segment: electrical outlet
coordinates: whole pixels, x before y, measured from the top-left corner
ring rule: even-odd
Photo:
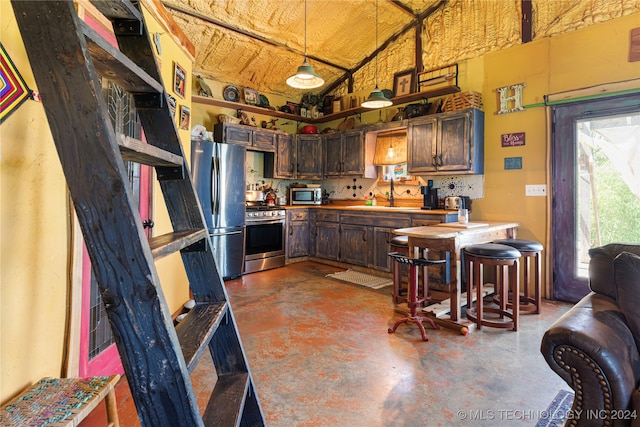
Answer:
[[[542,184],[543,185],[526,185],[525,188],[525,195],[528,196],[541,196],[543,197],[547,195],[547,190],[546,185]]]

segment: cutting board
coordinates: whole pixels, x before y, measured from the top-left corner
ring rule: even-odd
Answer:
[[[463,224],[456,222],[452,222],[448,223],[440,223],[435,226],[438,226],[450,228],[464,228],[464,229],[480,227],[484,227],[489,225],[488,223],[474,222],[469,222],[465,224]]]

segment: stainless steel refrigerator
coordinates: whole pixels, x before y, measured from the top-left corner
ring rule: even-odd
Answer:
[[[242,146],[199,140],[192,140],[191,157],[192,178],[205,216],[219,271],[224,280],[241,276],[244,268],[245,208],[245,165],[246,149]]]

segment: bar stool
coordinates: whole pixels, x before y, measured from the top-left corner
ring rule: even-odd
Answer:
[[[542,244],[536,241],[519,239],[502,239],[492,242],[495,243],[510,246],[518,250],[521,254],[523,258],[523,274],[524,280],[522,292],[524,293],[520,296],[520,312],[532,312],[536,314],[540,314],[541,306],[541,253],[544,248]],[[532,258],[534,263],[533,270],[533,276],[534,296],[530,297],[531,271],[531,262]]]
[[[405,300],[400,295],[402,284],[402,263],[393,257],[392,262],[393,285],[392,294],[392,299],[395,306]],[[409,252],[408,236],[394,236],[390,242],[390,248],[392,253],[396,253],[407,256]],[[422,296],[424,297],[428,296],[426,287],[427,285],[427,279],[425,278],[428,273],[426,266],[423,271],[423,291]]]
[[[492,243],[468,245],[463,251],[466,268],[467,294],[467,306],[466,315],[468,319],[475,322],[479,331],[482,325],[501,328],[512,328],[514,332],[518,330],[519,317],[519,298],[514,298],[509,311],[507,304],[508,287],[517,295],[519,291],[519,275],[518,266],[521,255],[518,250],[510,246]],[[496,266],[496,292],[500,292],[499,307],[485,306],[483,300],[483,279],[482,274],[484,265]],[[472,298],[474,284],[476,288],[476,306],[472,308]],[[487,318],[484,314],[497,314],[499,318]],[[508,280],[504,276],[504,267],[508,267]]]
[[[395,252],[387,254],[393,258],[395,262],[408,265],[409,269],[409,277],[407,302],[410,312],[409,314],[395,323],[393,327],[388,329],[388,333],[394,333],[399,325],[405,323],[417,323],[424,341],[429,341],[422,323],[426,321],[435,329],[439,329],[439,326],[429,317],[419,316],[417,312],[422,303],[429,300],[428,293],[428,274],[424,274],[424,296],[418,297],[418,267],[422,267],[426,270],[429,265],[446,263],[448,271],[450,257],[448,256],[443,260],[431,260],[423,258],[413,258],[406,255]]]

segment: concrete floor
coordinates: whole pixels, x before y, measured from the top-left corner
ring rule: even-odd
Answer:
[[[519,332],[485,327],[466,336],[450,329],[434,330],[427,326],[428,342],[422,341],[416,325],[401,325],[395,334],[388,334],[386,329],[402,316],[394,311],[388,288],[376,290],[324,277],[340,268],[305,262],[278,269],[249,275],[227,282],[227,288],[267,424],[273,427],[309,426],[377,426],[534,425],[559,390],[569,388],[547,365],[539,351],[541,337],[550,324],[569,308],[569,304],[543,300],[542,315],[522,314]],[[215,373],[208,357],[191,375],[203,409],[215,380]],[[120,419],[123,426],[139,425],[126,382],[122,382],[117,391]]]

